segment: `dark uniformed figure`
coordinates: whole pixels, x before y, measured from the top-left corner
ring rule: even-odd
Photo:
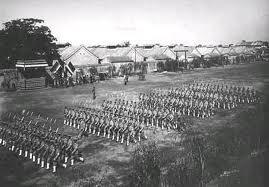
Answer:
[[[127,85],[128,81],[128,75],[125,75],[124,78],[124,85]]]
[[[93,96],[93,100],[97,99],[96,98],[96,91],[95,86],[93,86],[92,91]]]

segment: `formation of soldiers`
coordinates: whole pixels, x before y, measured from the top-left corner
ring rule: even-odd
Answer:
[[[135,140],[140,141],[143,133],[143,128],[155,127],[168,130],[173,129],[181,132],[185,130],[189,125],[184,116],[189,116],[201,118],[206,118],[211,116],[221,109],[228,110],[238,107],[238,105],[246,103],[258,103],[261,98],[257,91],[244,86],[235,86],[231,83],[209,82],[193,82],[164,90],[152,90],[148,93],[140,93],[138,101],[132,101],[121,99],[105,100],[100,109],[77,107],[65,107],[65,124],[81,130],[81,134],[95,134],[98,136],[102,135],[104,137],[111,138],[122,143],[126,140],[127,145],[131,141],[136,142]]]
[[[167,130],[174,129],[180,131],[180,132],[186,129],[187,125],[180,117],[169,108],[151,108],[147,105],[140,101],[139,102],[131,101],[120,99],[115,99],[114,101],[110,100],[106,100],[102,105],[104,110],[118,116],[125,116],[129,117],[133,119],[139,124],[143,125],[145,127],[155,127],[163,129],[166,128]]]
[[[214,84],[206,82],[199,82],[197,83],[186,84],[180,87],[174,87],[167,90],[157,91],[159,90],[154,90],[149,93],[140,95],[140,101],[144,107],[157,110],[164,108],[168,110],[172,113],[176,113],[180,116],[185,115],[197,117],[204,118],[214,115],[218,109],[230,110],[237,107],[239,104],[250,103],[258,103],[261,97],[260,97],[256,90],[248,88],[241,86],[235,86],[226,84]]]
[[[90,134],[109,139],[122,143],[126,142],[127,147],[130,142],[134,143],[138,142],[147,138],[144,132],[144,127],[138,123],[135,119],[125,116],[121,116],[111,112],[105,110],[101,110],[96,108],[74,107],[65,107],[64,114],[64,124],[80,130],[79,136],[86,136],[90,135]]]
[[[1,119],[4,121],[0,121],[0,145],[4,147],[13,152],[17,153],[20,157],[27,158],[31,160],[42,168],[51,169],[55,173],[58,167],[63,167],[65,168],[70,165],[74,165],[74,162],[77,161],[83,162],[84,160],[81,153],[78,148],[77,139],[74,139],[70,136],[58,132],[58,127],[56,130],[52,130],[52,128],[48,122],[47,125],[44,121],[38,120],[32,116],[27,116],[24,112],[20,114],[8,114]]]
[[[146,126],[152,126],[170,129],[176,129],[180,131],[185,130],[188,126],[183,116],[191,116],[200,118],[204,118],[212,116],[220,109],[229,110],[238,107],[239,104],[250,103],[258,103],[261,98],[257,91],[248,87],[240,86],[235,86],[231,84],[223,84],[212,82],[196,82],[182,85],[181,87],[174,87],[167,90],[152,90],[148,93],[141,93],[138,101],[128,101],[120,99],[117,99],[113,101],[105,100],[102,106],[104,110],[118,116],[125,116],[133,118],[140,124]]]

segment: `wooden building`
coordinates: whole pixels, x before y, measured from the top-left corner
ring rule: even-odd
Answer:
[[[48,63],[43,59],[38,59],[36,60],[18,60],[16,64],[16,68],[18,72],[18,81],[16,86],[18,90],[31,90],[36,89],[43,88],[47,86],[46,77],[46,67],[48,67]]]
[[[59,51],[61,58],[61,60],[67,64],[70,62],[72,63],[74,67],[88,66],[93,65],[100,64],[100,60],[97,55],[96,55],[93,53],[83,45],[82,45],[78,47],[69,46],[64,49],[60,50]]]
[[[122,72],[121,68],[122,66],[126,66],[127,68],[127,66],[131,67],[130,72],[133,72],[134,70],[134,62],[130,57],[126,56],[109,56],[105,58],[104,58],[101,63],[102,64],[111,64],[112,68],[113,66],[114,68],[115,73],[121,76],[122,76],[123,73]]]

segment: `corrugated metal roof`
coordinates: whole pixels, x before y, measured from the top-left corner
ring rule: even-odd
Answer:
[[[171,50],[167,47],[163,47],[155,46],[154,47],[149,49],[143,48],[136,48],[137,52],[139,52],[142,56],[146,57],[150,57],[161,55],[166,51],[164,50]]]
[[[196,47],[190,46],[181,46],[177,45],[179,46],[175,46],[174,51],[176,54],[179,60],[184,60],[185,58],[185,50],[186,52],[186,58],[193,58],[200,57],[200,53],[194,48]],[[194,50],[196,50],[196,53],[193,53]]]
[[[69,46],[64,48],[58,49],[58,51],[61,57],[61,59],[65,59],[71,54],[77,50],[80,46],[78,47],[79,46],[74,47],[76,46]]]
[[[264,45],[264,42],[262,41],[254,41],[254,43],[253,41],[251,45],[256,46],[260,46]]]
[[[196,47],[196,48],[199,52],[200,54],[206,56],[204,55],[208,55],[212,53],[214,49],[213,47]]]
[[[226,55],[230,53],[231,49],[231,47],[219,47],[217,48],[222,55]]]
[[[232,56],[236,56],[237,54],[235,50],[234,51],[234,47],[231,47],[230,52],[229,50],[229,55]]]
[[[241,46],[249,46],[253,43],[250,41],[239,41],[241,42],[237,42],[236,45]]]
[[[110,56],[125,56],[130,52],[132,48],[130,47],[125,47],[109,48],[103,47],[100,47],[96,48],[87,48],[100,59],[103,59]]]
[[[98,57],[83,45],[79,46],[70,46],[63,49],[59,51],[59,53],[61,57],[62,60],[64,61],[68,59],[81,49],[83,48],[89,53],[92,55],[96,56],[98,59]]]
[[[220,51],[219,52],[218,48],[214,47],[213,51],[209,54],[211,57],[216,57],[222,55]]]
[[[173,51],[185,51],[185,50],[189,51],[190,47],[186,46],[183,46],[177,45],[175,47],[171,48]]]
[[[233,48],[235,52],[235,53],[240,54],[244,54],[246,51],[246,46],[234,46]]]

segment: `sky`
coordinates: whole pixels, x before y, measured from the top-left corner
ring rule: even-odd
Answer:
[[[44,0],[0,0],[0,24],[13,19],[24,18],[36,18],[43,19],[45,23],[51,30],[53,35],[58,39],[58,43],[69,42],[74,45],[111,45],[129,41],[133,44],[150,44],[154,43],[167,44],[183,44],[188,45],[209,44],[213,45],[234,43],[244,40],[250,41],[259,40],[269,40],[269,0]]]

